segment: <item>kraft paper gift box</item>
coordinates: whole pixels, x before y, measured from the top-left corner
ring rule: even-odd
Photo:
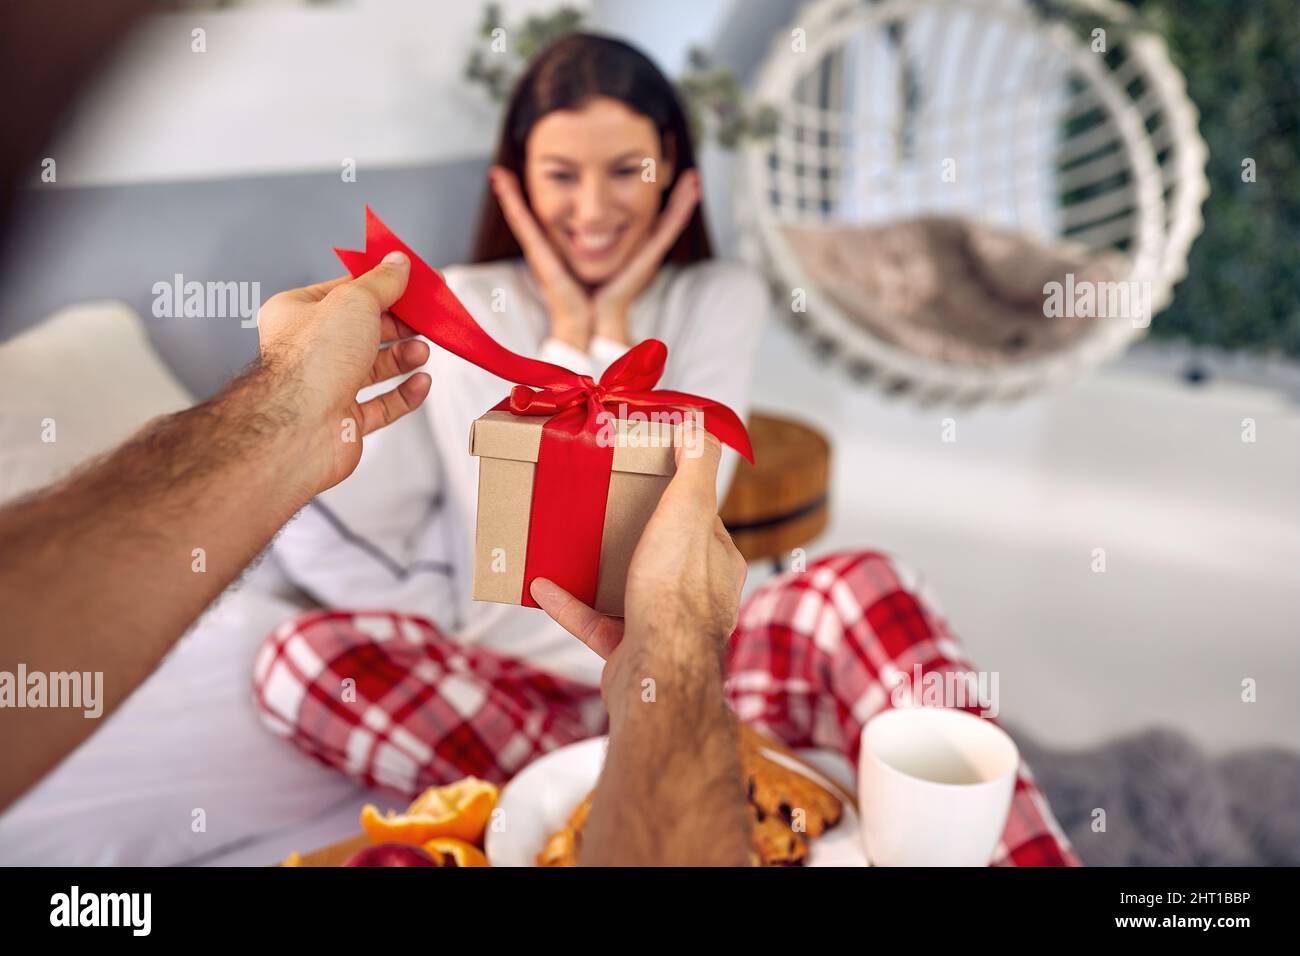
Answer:
[[[519,605],[523,591],[534,481],[545,417],[520,416],[504,410],[493,410],[476,420],[471,427],[470,453],[479,458],[479,485],[473,585],[473,599]],[[637,543],[675,469],[674,444],[680,439],[680,427],[663,424],[632,423],[619,419],[603,528],[594,608],[604,613],[621,617],[627,570]]]
[[[669,352],[663,342],[647,338],[604,369],[599,380],[510,351],[492,338],[472,317],[436,271],[428,266],[367,207],[365,250],[334,250],[354,278],[374,269],[389,253],[400,252],[410,261],[406,291],[388,310],[434,344],[514,385],[506,399],[472,424],[469,452],[481,458],[473,598],[534,606],[524,591],[525,581],[545,575],[604,613],[621,615],[628,566],[637,542],[675,469],[674,449],[686,414],[752,463],[752,447],[744,425],[731,409],[706,397],[657,387]],[[624,420],[615,418],[610,408],[629,409]]]

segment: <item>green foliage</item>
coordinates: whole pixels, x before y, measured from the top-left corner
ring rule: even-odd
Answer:
[[[1207,173],[1212,190],[1204,206],[1205,232],[1191,248],[1188,278],[1176,288],[1174,303],[1153,321],[1152,335],[1233,349],[1300,354],[1300,17],[1295,0],[1130,0],[1148,22],[1166,38],[1173,60],[1186,77],[1188,93],[1200,112],[1199,130],[1209,146]],[[1255,182],[1243,182],[1243,160],[1255,160]]]
[[[522,24],[506,29],[499,4],[489,3],[485,8],[479,31],[487,49],[475,46],[466,65],[465,76],[470,82],[483,85],[494,102],[503,102],[509,95],[516,80],[534,56],[552,42],[581,28],[584,12],[564,5],[547,15],[529,15]]]
[[[764,138],[776,131],[777,112],[769,107],[747,108],[744,95],[732,69],[713,67],[706,51],[693,47],[689,52],[687,70],[675,81],[678,91],[689,113],[693,131],[698,138],[711,129],[719,145],[726,149],[733,149],[745,138]]]

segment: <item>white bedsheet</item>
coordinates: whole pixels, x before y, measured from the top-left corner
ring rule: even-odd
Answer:
[[[348,809],[350,828],[321,840],[326,843],[355,831],[359,805],[377,796],[304,756],[260,725],[251,698],[252,658],[265,636],[300,608],[261,589],[274,569],[267,563],[239,589],[230,592],[198,622],[149,680],[84,744],[0,818],[0,865],[175,865],[231,858],[240,862],[274,862],[281,857],[276,841]],[[253,850],[263,840],[269,847],[262,854]],[[313,849],[295,843],[289,849]]]

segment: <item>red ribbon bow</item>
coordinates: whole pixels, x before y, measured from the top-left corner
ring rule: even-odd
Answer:
[[[535,478],[521,603],[535,607],[528,590],[534,577],[548,577],[590,605],[594,600],[613,452],[612,444],[597,441],[603,407],[625,405],[650,413],[699,409],[707,429],[752,462],[752,451],[746,429],[732,410],[712,400],[682,392],[655,389],[668,355],[665,344],[652,338],[635,345],[607,368],[598,381],[556,365],[520,355],[501,346],[475,321],[442,278],[386,227],[367,205],[365,251],[334,250],[354,278],[377,266],[386,254],[399,249],[410,259],[410,274],[404,295],[388,310],[431,342],[516,385],[497,407],[519,415],[549,416],[544,425]]]

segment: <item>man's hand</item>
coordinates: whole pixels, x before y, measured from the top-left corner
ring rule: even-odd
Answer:
[[[717,514],[717,474],[722,448],[715,436],[705,433],[683,441],[676,450],[676,474],[668,485],[636,548],[629,570],[624,614],[635,621],[643,620],[655,632],[674,633],[688,623],[700,639],[711,638],[721,644],[735,628],[747,566]],[[702,449],[694,456],[689,449]],[[687,428],[697,427],[688,420]]]
[[[54,486],[0,509],[0,670],[12,672],[21,662],[33,673],[94,672],[103,674],[102,715],[106,717],[149,675],[205,607],[243,571],[285,522],[317,493],[347,477],[360,458],[362,437],[418,406],[430,388],[428,375],[419,374],[360,406],[355,399],[361,387],[407,373],[427,361],[428,345],[413,341],[380,348],[414,333],[385,312],[405,289],[410,264],[404,260],[386,263],[355,280],[342,279],[273,296],[260,312],[261,357],[249,370],[202,404],[150,423],[125,445]],[[5,709],[0,714],[5,759],[0,762],[0,810],[100,726],[74,709]]]
[[[746,567],[716,515],[716,475],[721,448],[713,436],[705,436],[703,455],[692,457],[684,451],[701,443],[683,440],[677,450],[677,470],[639,541],[629,569],[623,622],[601,615],[546,579],[534,579],[530,594],[551,617],[607,660],[601,687],[610,715],[610,745],[585,832],[579,863],[589,865],[746,865],[750,856],[750,824],[742,785],[735,723],[723,697],[721,650],[736,621]]]
[[[258,316],[262,366],[281,379],[270,400],[307,427],[303,431],[307,487],[313,495],[344,480],[359,463],[363,437],[421,405],[432,383],[426,373],[416,373],[388,391],[359,405],[355,396],[364,387],[412,372],[428,360],[429,348],[411,328],[386,311],[404,292],[409,275],[409,259],[395,251],[373,270],[355,279],[342,278],[278,294],[266,302]]]
[[[747,566],[717,514],[716,476],[721,454],[720,442],[705,432],[701,443],[684,435],[676,450],[676,473],[665,491],[634,552],[628,572],[623,619],[612,618],[595,611],[546,578],[535,579],[530,592],[534,600],[553,619],[607,661],[614,672],[631,653],[617,654],[629,624],[637,641],[653,641],[659,651],[681,652],[687,658],[715,655],[735,627]],[[607,691],[612,675],[608,669],[601,687]],[[692,455],[687,450],[702,446],[702,454]]]

